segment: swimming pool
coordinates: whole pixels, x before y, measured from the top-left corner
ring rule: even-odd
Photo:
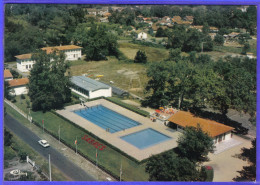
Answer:
[[[141,124],[137,122],[120,114],[105,107],[101,105],[96,105],[98,106],[93,106],[85,109],[81,109],[73,112],[80,116],[84,118],[102,128],[106,130],[107,129],[109,129],[109,133],[113,133],[130,128],[140,125]]]
[[[120,138],[140,149],[144,149],[153,145],[158,144],[160,143],[171,139],[171,137],[165,135],[151,128],[147,128],[149,129],[142,130],[125,136],[123,136]]]

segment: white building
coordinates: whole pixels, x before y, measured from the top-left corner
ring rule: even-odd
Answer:
[[[27,94],[28,92],[27,84],[29,83],[29,79],[27,78],[23,78],[19,79],[15,79],[11,80],[8,81],[11,89],[11,93],[14,95],[16,95]]]
[[[143,32],[141,32],[137,34],[137,40],[146,40],[147,38],[147,33]]]
[[[82,47],[77,46],[73,45],[66,45],[64,46],[60,46],[48,47],[40,48],[45,51],[46,51],[47,54],[49,54],[54,51],[62,51],[65,53],[66,59],[67,60],[71,61],[80,59],[82,56],[81,52],[82,48]],[[22,72],[28,72],[32,69],[33,65],[36,62],[31,59],[32,55],[31,53],[27,54],[24,54],[15,56],[17,60],[17,69]]]
[[[112,88],[109,86],[105,84],[92,79],[84,76],[73,76],[71,79],[72,85],[73,83],[71,90],[72,88],[72,91],[86,98],[91,99],[99,97],[111,97],[112,95]]]

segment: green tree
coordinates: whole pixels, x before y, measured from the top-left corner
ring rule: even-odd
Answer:
[[[181,58],[181,48],[177,48],[175,49],[170,49],[169,54],[169,60],[176,61],[176,62],[180,60]]]
[[[50,54],[46,54],[43,50],[38,53],[33,55],[32,59],[36,61],[33,68],[30,72],[29,81],[28,88],[29,86],[29,92],[28,94],[31,100],[32,104],[32,110],[36,111],[39,110],[46,111],[54,108],[54,109],[63,107],[64,103],[69,102],[71,99],[70,83],[69,76],[65,76],[65,72],[69,69],[69,63],[65,61],[65,57],[64,53],[60,52],[59,54],[55,51]]]
[[[145,63],[143,64],[147,63],[147,57],[144,51],[138,50],[138,52],[137,52],[135,57],[134,60],[135,63]]]
[[[182,157],[185,157],[194,163],[200,163],[205,162],[209,160],[207,155],[213,152],[214,150],[214,146],[213,139],[206,133],[202,130],[199,124],[198,124],[196,128],[194,127],[186,127],[183,133],[184,134],[180,136],[177,141],[178,145],[178,155]]]
[[[12,142],[12,138],[13,136],[9,131],[4,128],[4,146],[11,146]]]
[[[9,84],[8,81],[4,81],[4,98],[8,99],[9,100],[13,99],[12,98],[11,94],[10,93],[11,89]]]
[[[223,46],[224,42],[224,37],[222,35],[218,34],[216,34],[215,38],[214,36],[214,41],[216,45]]]
[[[155,37],[165,37],[166,36],[164,31],[163,28],[159,27],[157,30]]]
[[[175,153],[171,152],[165,152],[165,153],[153,156],[152,157],[148,159],[145,170],[149,173],[149,181],[196,181],[200,180],[199,173],[196,168],[196,164],[190,161],[186,158],[178,157]]]
[[[244,161],[250,162],[248,163],[251,165],[247,166],[243,166],[243,169],[237,172],[241,175],[239,175],[232,179],[235,181],[255,181],[256,179],[256,139],[255,139],[250,143],[252,143],[252,147],[248,149],[249,148],[242,148],[242,152],[238,157]]]
[[[250,50],[250,46],[248,42],[246,42],[243,47],[241,54],[246,55],[246,53]]]

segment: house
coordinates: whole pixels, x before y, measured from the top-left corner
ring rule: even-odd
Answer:
[[[13,75],[11,74],[10,70],[6,69],[5,71],[4,69],[4,81],[8,81],[13,79]]]
[[[193,22],[194,17],[192,16],[185,16],[184,19],[186,21]]]
[[[27,54],[24,54],[15,56],[16,58],[17,69],[22,72],[28,72],[32,69],[33,65],[35,62],[35,61],[31,59],[32,55],[31,53]]]
[[[172,20],[171,18],[172,23],[176,23],[182,21],[182,18],[179,16],[173,16]]]
[[[91,15],[95,15],[96,17],[97,13],[97,10],[95,9],[87,9],[88,14]]]
[[[233,32],[227,35],[223,35],[226,40],[233,40],[237,38],[240,34],[241,33]]]
[[[209,27],[210,31],[210,32],[215,33],[219,31],[218,28],[214,27]]]
[[[64,45],[66,46],[61,46],[47,47],[41,48],[41,50],[46,51],[47,54],[49,54],[53,52],[54,51],[62,51],[65,53],[66,59],[67,60],[74,61],[72,60],[77,60],[82,57],[81,53],[82,47],[77,46],[73,45]],[[31,59],[32,55],[30,52],[29,54],[17,55],[16,58],[17,65],[17,69],[22,72],[29,72],[32,68],[35,61]]]
[[[29,83],[29,79],[27,78],[20,78],[22,79],[17,79],[9,80],[8,82],[11,89],[12,94],[16,95],[27,94],[28,92],[27,84]]]
[[[147,33],[143,32],[141,32],[137,34],[137,40],[146,40],[147,38]]]
[[[209,33],[209,37],[210,36],[213,41],[216,35],[216,33]]]
[[[111,15],[111,13],[107,12],[108,13],[104,13],[103,16],[106,17],[110,17]]]
[[[99,97],[111,97],[112,95],[112,88],[109,86],[103,83],[97,81],[93,79],[83,76],[72,76],[70,80],[72,83],[72,88],[71,86],[72,91],[86,98],[91,99]]]
[[[109,22],[108,17],[103,17],[99,19],[101,23],[102,22],[105,23]]]
[[[234,128],[217,122],[212,120],[200,118],[189,112],[182,111],[178,111],[178,112],[172,115],[168,120],[169,121],[174,125],[177,130],[182,132],[184,128],[189,126],[196,127],[199,125],[204,132],[208,133],[211,138],[212,138],[215,144],[220,142],[224,140],[228,140],[232,138],[232,134],[231,131],[235,129]]]
[[[251,59],[256,58],[252,52],[248,52],[247,51],[246,56]]]
[[[189,28],[196,29],[201,32],[202,32],[203,26],[199,25],[197,26],[189,26],[191,27]]]

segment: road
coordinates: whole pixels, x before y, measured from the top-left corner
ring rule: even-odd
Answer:
[[[54,165],[61,171],[69,177],[73,179],[75,181],[96,181],[96,179],[92,176],[88,174],[83,170],[65,157],[59,152],[53,148],[52,147],[44,148],[37,143],[41,139],[31,131],[16,120],[14,118],[7,114],[4,119],[4,125],[20,138],[25,142],[30,145],[33,149],[39,153],[48,160],[48,154],[52,155],[51,156],[51,161],[53,165]]]

